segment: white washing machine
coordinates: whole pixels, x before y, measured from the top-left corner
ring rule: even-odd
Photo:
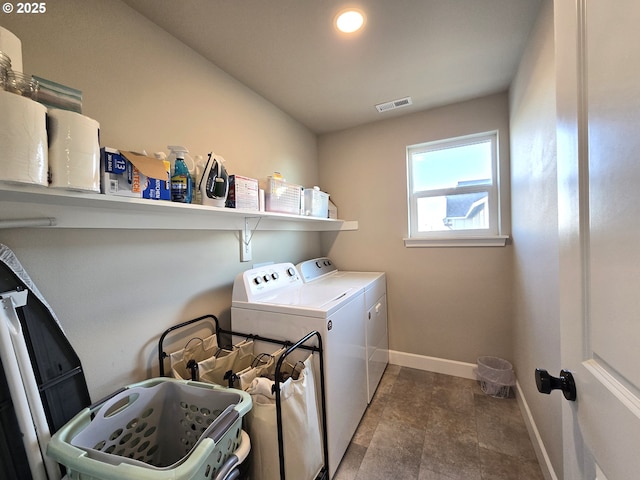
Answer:
[[[296,341],[312,331],[317,330],[322,337],[324,358],[329,474],[332,478],[367,407],[366,351],[365,330],[362,313],[365,303],[364,290],[341,285],[305,284],[292,263],[280,263],[252,269],[238,275],[234,282],[232,297],[231,322],[233,331],[264,336],[276,339]]]
[[[351,288],[364,291],[365,307],[363,311],[366,343],[365,343],[367,362],[367,383],[368,403],[371,401],[389,360],[387,321],[386,276],[384,272],[358,272],[338,270],[330,259],[324,256],[299,263],[296,267],[305,284],[321,286],[328,288]]]

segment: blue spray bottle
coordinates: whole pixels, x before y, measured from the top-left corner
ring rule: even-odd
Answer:
[[[184,159],[185,155],[189,151],[185,148],[180,146],[168,146],[168,148],[175,157],[176,158],[175,163],[174,172],[171,178],[171,198],[173,202],[186,203],[192,203],[193,185],[193,181]]]

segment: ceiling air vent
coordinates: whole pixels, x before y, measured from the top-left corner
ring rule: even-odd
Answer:
[[[412,105],[412,101],[411,97],[406,97],[388,102],[386,102],[381,104],[375,105],[376,109],[381,113],[391,110],[407,106]]]

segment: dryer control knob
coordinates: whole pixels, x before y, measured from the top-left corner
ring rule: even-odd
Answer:
[[[271,275],[271,276],[273,280],[277,280],[279,277],[279,276],[277,272],[273,272]]]
[[[321,261],[316,261],[315,263],[318,268],[322,268],[322,266],[320,262]]]
[[[255,277],[254,280],[253,280],[256,285],[258,285],[262,283],[262,278],[260,277]]]
[[[294,277],[296,273],[294,268],[293,267],[289,267],[287,270],[287,274],[291,277]]]
[[[264,275],[263,279],[264,279],[265,282],[269,282],[270,280],[270,276],[268,275]]]

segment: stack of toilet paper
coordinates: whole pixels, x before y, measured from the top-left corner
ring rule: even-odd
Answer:
[[[49,157],[48,161],[52,187],[86,191],[100,192],[100,158],[99,135],[99,122],[78,113],[59,109],[49,109]]]
[[[12,71],[23,72],[22,55],[22,47],[20,39],[14,34],[8,30],[0,26],[0,51],[8,55],[12,63]]]
[[[47,186],[48,156],[48,148],[46,124],[46,107],[30,99],[8,92],[0,91],[0,143],[0,179],[5,181],[32,184]]]
[[[0,181],[47,186],[49,174],[52,187],[95,192],[100,192],[100,165],[99,126],[98,122],[77,112],[47,107],[29,98],[0,90],[0,173]],[[0,27],[0,50],[10,57],[12,64],[12,70],[22,72],[22,52],[20,39],[5,28]],[[47,113],[49,118],[47,131]]]

